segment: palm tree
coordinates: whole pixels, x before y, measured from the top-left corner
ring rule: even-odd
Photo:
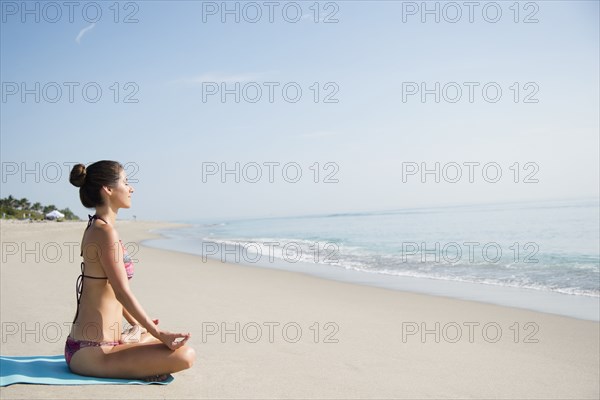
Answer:
[[[16,205],[16,199],[11,195],[10,194],[6,200],[6,206],[9,207],[15,207]]]
[[[46,214],[56,209],[56,206],[52,205],[48,205],[48,206],[43,207],[43,213]]]
[[[25,198],[20,198],[22,199],[18,200],[19,208],[22,210],[29,210],[30,204],[30,202]]]

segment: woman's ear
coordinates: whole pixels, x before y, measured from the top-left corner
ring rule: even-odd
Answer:
[[[102,189],[106,194],[108,196],[109,196],[113,193],[112,192],[113,189],[107,186],[103,186]]]

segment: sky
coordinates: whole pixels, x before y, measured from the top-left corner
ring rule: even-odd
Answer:
[[[208,220],[386,210],[419,207],[591,197],[599,196],[599,69],[599,10],[597,1],[478,2],[416,2],[386,1],[208,2],[196,1],[74,2],[71,9],[62,2],[1,1],[0,62],[2,87],[0,134],[2,173],[1,195],[69,208],[81,218],[94,211],[81,206],[77,189],[68,182],[71,165],[109,159],[121,162],[134,189],[131,208],[119,210],[119,217],[171,221]]]

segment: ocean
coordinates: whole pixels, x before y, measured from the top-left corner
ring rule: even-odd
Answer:
[[[403,209],[384,211],[238,220],[188,221],[189,228],[159,231],[165,238],[143,242],[151,246],[186,252],[224,261],[296,271],[336,280],[514,306],[586,319],[598,320],[600,297],[600,199],[586,199]]]

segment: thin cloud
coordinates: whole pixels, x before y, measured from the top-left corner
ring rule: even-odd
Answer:
[[[95,27],[95,23],[92,23],[91,25],[85,28],[81,29],[75,40],[78,44],[80,44],[82,37],[88,32]]]

